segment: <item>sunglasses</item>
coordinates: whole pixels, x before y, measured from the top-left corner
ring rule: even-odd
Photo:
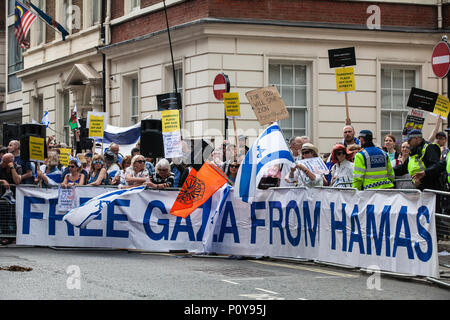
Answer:
[[[310,150],[305,150],[307,151],[302,151],[302,155],[304,155],[312,153],[312,151]]]
[[[346,155],[346,153],[341,151],[340,152],[336,152],[335,155],[338,156],[342,155]]]
[[[238,168],[241,166],[239,165],[230,165],[230,168]]]
[[[70,168],[76,168],[76,166],[72,165],[67,166]]]
[[[104,162],[100,160],[95,160],[94,162],[93,160],[93,164],[102,164],[103,166]]]
[[[134,162],[139,163],[145,163],[145,160],[137,160]]]

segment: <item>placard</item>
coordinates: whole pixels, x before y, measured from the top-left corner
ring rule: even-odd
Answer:
[[[33,161],[44,162],[45,139],[40,137],[29,136],[29,157],[30,161]]]
[[[425,119],[422,117],[420,117],[412,115],[407,115],[407,116],[402,134],[405,135],[407,135],[409,131],[413,130],[414,129],[422,130]]]
[[[225,113],[228,118],[236,118],[240,117],[240,110],[239,93],[235,92],[231,92],[233,93],[223,93],[223,99],[225,107]]]
[[[73,154],[72,153],[72,149],[68,148],[62,148],[58,149],[60,150],[59,160],[62,165],[66,167],[69,165],[70,159],[69,155]]]
[[[165,158],[179,158],[183,157],[182,146],[181,134],[179,130],[178,131],[170,132],[163,133],[164,150],[165,154]]]
[[[105,120],[107,117],[107,113],[99,112],[88,112],[88,115],[87,126],[89,129],[89,138],[103,138],[104,136]]]
[[[328,174],[329,170],[321,158],[317,157],[313,157],[315,158],[302,159],[298,161],[300,163],[307,167],[312,173],[317,174]]]
[[[445,119],[447,119],[450,109],[450,102],[448,98],[444,96],[440,95],[438,95],[434,109],[432,113],[436,114],[441,117]]]
[[[407,105],[409,107],[424,110],[429,112],[433,112],[435,107],[438,96],[438,94],[436,93],[417,88],[412,87],[408,100]]]
[[[270,86],[263,88],[246,92],[246,96],[251,105],[254,112],[260,124],[263,125],[271,123],[275,121],[281,120],[289,118],[289,114],[283,101],[276,87],[274,86]]]
[[[71,187],[72,188],[63,188],[59,187],[58,190],[58,200],[57,211],[61,211],[66,212],[70,210],[74,207],[75,197],[75,188]]]
[[[180,93],[165,93],[167,94],[163,94],[157,95],[157,110],[159,111],[172,110],[176,110],[181,109],[182,106],[181,95]]]
[[[348,48],[332,49],[328,50],[329,62],[330,69],[331,68],[336,68],[356,65],[356,60],[355,49],[354,47],[350,47]]]
[[[356,90],[355,87],[355,81],[354,68],[352,67],[344,67],[346,68],[341,68],[335,69],[336,80],[336,84],[337,92],[351,92]]]
[[[173,132],[178,131],[180,130],[179,111],[180,110],[164,110],[166,111],[162,111],[162,131],[163,133],[168,132]]]

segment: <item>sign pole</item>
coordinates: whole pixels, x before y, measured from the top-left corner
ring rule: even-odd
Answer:
[[[348,94],[349,93],[345,92],[345,99],[346,115],[346,125],[350,125],[351,123],[351,121],[349,115],[348,97]]]

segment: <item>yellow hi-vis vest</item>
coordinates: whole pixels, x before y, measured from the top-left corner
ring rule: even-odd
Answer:
[[[450,154],[448,154],[446,158],[446,170],[448,183],[450,183]]]
[[[389,157],[385,152],[376,147],[368,147],[356,154],[354,162],[353,179],[352,187],[360,190],[393,188],[394,186],[393,182],[395,178],[395,176]]]
[[[427,148],[430,144],[426,142],[422,148],[420,156],[417,154],[409,157],[408,164],[408,172],[411,177],[415,174],[422,171],[425,171],[426,167],[423,161],[423,158],[425,154]],[[413,182],[414,184],[414,178],[413,180],[412,178]]]

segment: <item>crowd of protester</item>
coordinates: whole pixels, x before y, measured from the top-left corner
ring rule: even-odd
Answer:
[[[60,148],[67,146],[55,144],[53,136],[48,138],[47,145],[47,157],[42,165],[32,161],[23,161],[20,155],[20,141],[11,140],[7,147],[0,147],[0,190],[3,199],[15,199],[15,191],[10,185],[31,184],[47,187],[59,186],[64,188],[83,185],[96,186],[112,185],[122,189],[142,185],[155,189],[181,188],[193,165],[184,157],[169,159],[152,159],[141,155],[139,141],[129,156],[121,154],[119,145],[112,143],[103,154],[94,154],[90,151],[71,156],[68,166],[62,166],[60,159]],[[320,154],[318,148],[312,144],[307,136],[292,137],[288,143],[294,162],[293,166],[276,165],[268,169],[257,188],[264,189],[271,187],[313,187],[318,186],[341,187],[355,187],[355,157],[368,147],[375,147],[370,138],[369,144],[363,132],[371,132],[363,129],[358,137],[352,125],[344,125],[343,130],[343,138],[335,144],[329,152]],[[449,151],[447,147],[448,138],[445,132],[438,132],[439,121],[428,140],[423,139],[421,132],[415,135],[419,140],[409,136],[403,141],[396,141],[395,135],[389,134],[383,137],[382,146],[375,146],[383,151],[387,158],[392,172],[392,187],[399,189],[423,189],[449,190],[444,162]],[[240,165],[249,149],[246,136],[239,136],[237,146],[226,140],[211,152],[208,159],[226,174],[231,184],[235,182]],[[431,160],[427,163],[427,169],[411,176],[408,169],[408,161],[412,151],[429,144],[427,155]],[[328,173],[319,173],[309,170],[302,160],[320,158],[328,169]],[[187,145],[183,140],[183,155],[191,153]]]

